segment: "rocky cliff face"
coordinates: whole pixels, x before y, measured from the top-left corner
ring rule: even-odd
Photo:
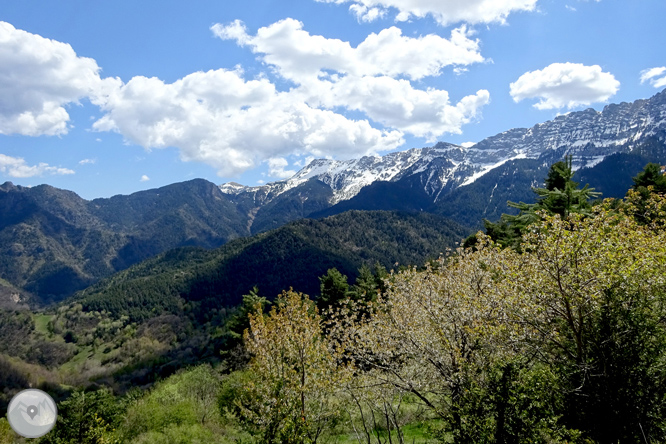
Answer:
[[[512,129],[486,139],[469,148],[446,143],[439,143],[433,147],[416,149],[379,156],[342,161],[319,159],[313,161],[291,178],[259,187],[244,187],[237,184],[226,184],[221,186],[221,190],[240,199],[251,199],[256,206],[261,206],[285,192],[314,178],[328,185],[333,190],[332,205],[355,196],[365,186],[377,181],[396,181],[412,176],[436,202],[454,189],[463,186],[469,185],[490,171],[512,160],[545,158],[556,160],[568,154],[573,154],[575,168],[592,167],[611,154],[630,151],[643,140],[649,137],[666,132],[666,90],[651,98],[630,103],[611,104],[599,112],[593,109],[569,113],[528,129],[522,128]]]
[[[592,157],[605,156],[618,152],[618,148],[629,150],[643,139],[666,129],[666,90],[649,99],[626,103],[608,105],[600,112],[590,109],[559,116],[553,120],[540,124],[528,129],[514,129],[483,140],[473,147],[482,150],[490,150],[507,153],[519,151],[534,159],[548,150],[564,149],[580,158],[580,167]]]

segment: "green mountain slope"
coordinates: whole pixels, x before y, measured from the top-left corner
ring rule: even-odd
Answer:
[[[85,311],[108,311],[115,317],[126,316],[138,321],[164,313],[180,313],[186,305],[200,314],[205,314],[207,310],[236,305],[253,286],[258,286],[262,294],[272,298],[284,289],[292,288],[315,296],[319,290],[318,277],[333,267],[353,277],[361,265],[379,263],[391,269],[397,263],[403,265],[422,265],[429,257],[437,257],[448,247],[453,246],[470,232],[463,226],[439,216],[424,213],[418,214],[350,211],[339,215],[319,220],[301,220],[250,238],[235,240],[213,251],[189,248],[170,251],[119,273],[75,295],[74,300],[82,305]]]
[[[247,220],[213,183],[199,179],[130,195],[86,201],[74,193],[44,185],[31,188],[16,186],[8,182],[0,186],[0,277],[15,287],[26,290],[36,296],[32,302],[48,302],[60,299],[90,285],[99,279],[170,248],[188,245],[196,245],[210,248],[219,246],[231,239],[248,234]]]

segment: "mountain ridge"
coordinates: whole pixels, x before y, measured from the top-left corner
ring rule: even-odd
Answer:
[[[651,161],[666,162],[666,94],[665,90],[648,99],[608,105],[601,111],[587,110],[569,113],[529,128],[515,128],[487,138],[468,148],[440,141],[435,146],[349,160],[314,159],[291,178],[257,187],[247,187],[233,182],[217,185],[201,178],[129,194],[90,200],[83,199],[73,192],[45,185],[22,187],[9,182],[0,185],[0,280],[0,304],[45,303],[59,300],[109,275],[169,249],[184,246],[215,248],[237,238],[264,232],[301,218],[331,216],[351,209],[426,212],[443,215],[467,226],[477,226],[483,218],[495,218],[506,211],[506,200],[530,200],[529,187],[542,183],[549,165],[571,154],[579,174],[601,184],[614,195],[622,190],[604,178],[620,172],[624,175],[620,182],[626,185],[639,164]],[[616,154],[630,156],[614,163],[606,160]]]
[[[558,150],[561,156],[572,155],[575,169],[594,166],[607,156],[617,152],[629,152],[644,139],[666,130],[666,89],[647,99],[606,105],[601,112],[591,108],[566,114],[528,128],[514,128],[487,138],[467,148],[441,141],[432,147],[410,149],[381,156],[365,156],[359,159],[343,160],[315,159],[290,178],[260,186],[248,187],[233,183],[219,185],[222,191],[237,199],[244,195],[253,195],[258,206],[264,205],[281,194],[299,186],[309,179],[315,178],[330,186],[333,191],[331,206],[352,198],[364,187],[378,181],[399,181],[409,176],[420,175],[423,188],[436,201],[456,188],[471,184],[480,177],[508,161],[520,159],[536,159]]]

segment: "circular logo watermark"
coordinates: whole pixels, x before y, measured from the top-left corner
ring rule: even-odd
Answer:
[[[20,392],[13,397],[7,409],[7,415],[8,421],[13,430],[21,436],[28,438],[37,438],[43,436],[52,430],[56,422],[57,416],[57,407],[53,399],[46,393],[40,390],[34,389],[28,389]]]

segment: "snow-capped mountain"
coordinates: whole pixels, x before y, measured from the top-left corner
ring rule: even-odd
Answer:
[[[434,159],[450,157],[449,152],[462,150],[460,146],[449,144],[439,144],[435,147],[423,148],[416,148],[401,152],[390,153],[384,156],[365,156],[359,159],[343,160],[317,159],[313,161],[290,178],[256,187],[245,187],[236,183],[232,182],[221,185],[220,189],[227,194],[238,195],[242,193],[255,195],[258,205],[263,203],[314,178],[328,185],[333,191],[332,204],[354,197],[364,187],[376,181],[391,181],[403,177],[408,171],[417,172],[424,171]]]
[[[507,201],[534,201],[531,187],[542,184],[551,164],[571,153],[578,168],[575,180],[597,189],[606,197],[623,197],[632,183],[632,178],[649,162],[666,163],[666,90],[649,99],[607,106],[600,112],[589,110],[567,114],[528,129],[513,129],[486,139],[471,147],[440,143],[432,147],[351,160],[315,160],[289,179],[257,187],[229,183],[219,186],[199,178],[129,195],[86,201],[74,193],[44,185],[29,188],[0,183],[0,255],[13,259],[0,265],[0,305],[12,307],[33,301],[52,301],[64,297],[132,264],[169,249],[184,246],[214,248],[234,239],[274,229],[297,219],[325,217],[351,210],[382,210],[432,213],[446,217],[471,229],[481,227],[483,219],[496,220],[508,210]]]
[[[561,115],[553,120],[527,128],[513,129],[488,138],[468,148],[446,143],[439,143],[433,147],[390,153],[386,155],[341,161],[337,160],[316,159],[290,178],[258,187],[246,187],[233,183],[221,184],[220,189],[228,195],[251,197],[257,207],[264,205],[283,193],[299,186],[311,179],[317,179],[330,187],[332,191],[331,205],[353,198],[364,187],[378,181],[396,181],[413,176],[418,180],[427,194],[437,201],[454,189],[469,185],[487,173],[511,160],[546,157],[551,162],[568,154],[573,154],[575,168],[590,167],[597,164],[610,154],[629,151],[647,137],[666,132],[666,90],[649,99],[626,103],[608,105],[600,112],[593,109]]]

